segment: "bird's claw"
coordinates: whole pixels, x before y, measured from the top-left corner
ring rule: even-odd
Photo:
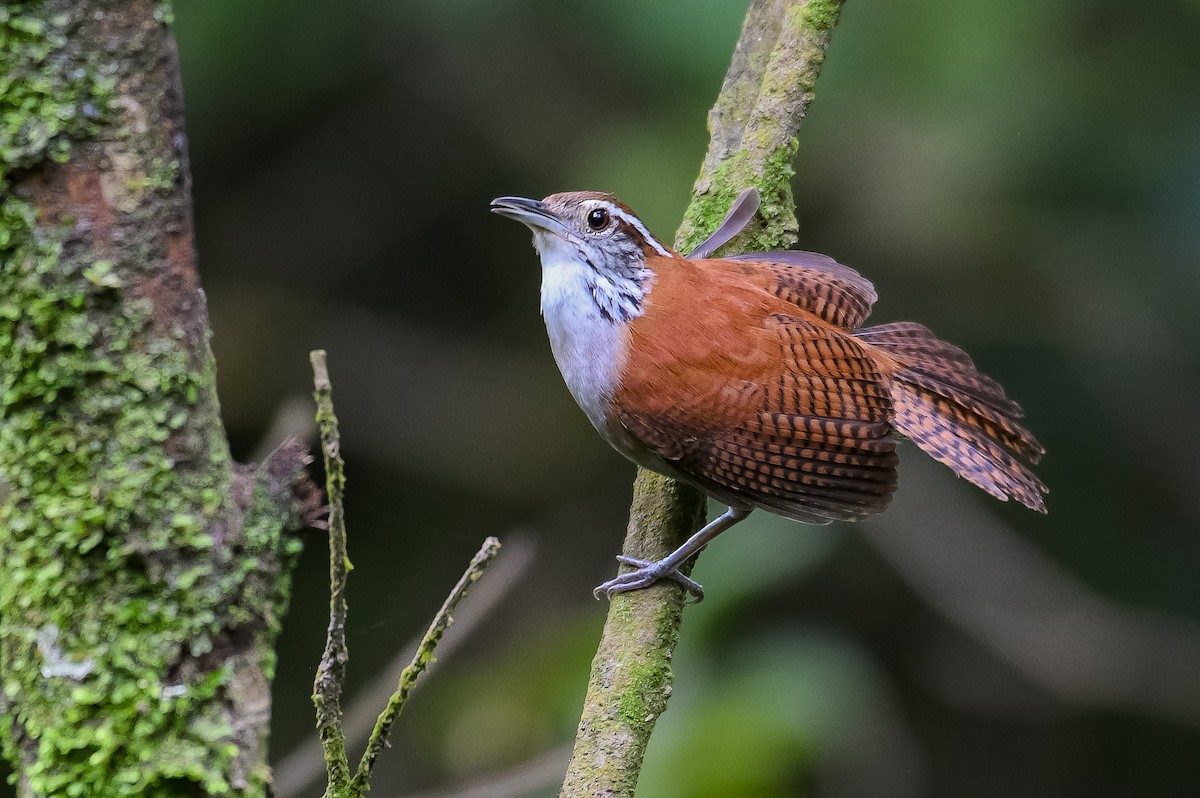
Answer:
[[[633,571],[623,574],[596,587],[592,592],[597,601],[602,597],[610,600],[617,594],[647,587],[662,579],[669,579],[680,585],[697,603],[703,599],[704,591],[699,583],[684,575],[676,568],[665,569],[661,563],[620,555],[616,558],[621,564],[635,567]]]

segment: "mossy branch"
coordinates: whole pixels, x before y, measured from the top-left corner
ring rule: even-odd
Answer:
[[[331,602],[327,639],[314,684],[313,700],[316,707],[318,732],[325,758],[328,780],[325,795],[329,798],[360,798],[368,793],[372,770],[378,756],[387,745],[391,728],[421,675],[433,661],[436,648],[453,621],[453,612],[499,551],[500,543],[494,536],[487,538],[434,617],[410,663],[402,672],[395,690],[378,718],[354,774],[350,775],[340,701],[344,683],[348,656],[345,628],[348,610],[345,594],[348,575],[352,567],[348,558],[344,508],[344,463],[340,453],[340,440],[325,352],[317,349],[310,354],[314,375],[314,394],[327,480]]]
[[[680,251],[689,251],[715,229],[741,190],[756,186],[763,200],[757,219],[723,248],[728,254],[785,247],[795,242],[797,227],[790,185],[799,125],[813,96],[813,90],[843,0],[755,0],[748,12],[726,79],[709,119],[710,146],[675,242]],[[678,639],[685,593],[677,584],[666,580],[646,589],[619,594],[613,599],[592,669],[575,745],[560,794],[564,798],[633,796],[646,747],[671,691],[671,657]],[[705,499],[696,489],[639,468],[624,551],[627,556],[657,561],[681,544],[703,522]]]

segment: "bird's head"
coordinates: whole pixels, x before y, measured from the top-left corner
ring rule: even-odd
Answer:
[[[517,197],[501,197],[493,200],[490,207],[493,212],[521,222],[533,230],[535,246],[542,255],[565,244],[576,251],[581,260],[591,261],[596,269],[604,269],[615,263],[625,264],[634,260],[644,260],[647,255],[669,256],[672,252],[653,237],[630,208],[609,195],[597,192],[566,192],[552,195],[540,200]]]
[[[626,320],[640,314],[642,298],[651,275],[646,267],[646,258],[656,256],[672,257],[675,253],[653,237],[629,207],[606,194],[595,192],[569,192],[551,195],[540,201],[518,197],[501,197],[492,201],[491,210],[495,213],[519,221],[531,229],[546,275],[557,269],[577,277],[585,284],[602,316]],[[544,279],[543,301],[546,296]]]

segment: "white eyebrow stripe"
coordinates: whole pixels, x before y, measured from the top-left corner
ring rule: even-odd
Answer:
[[[620,209],[611,205],[607,205],[611,214],[629,224],[637,230],[644,238],[659,254],[669,257],[670,255],[669,251],[654,238],[645,227],[640,220],[625,213]]]

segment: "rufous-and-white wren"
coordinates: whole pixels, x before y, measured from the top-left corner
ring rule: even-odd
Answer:
[[[992,496],[1045,512],[1045,486],[1014,454],[1036,463],[1045,450],[1018,422],[1022,411],[996,381],[979,372],[968,355],[913,321],[862,327],[877,296],[871,283],[851,269],[821,254],[793,250],[707,258],[754,217],[758,193],[744,192],[716,233],[687,258],[658,241],[628,207],[602,192],[559,193],[540,201],[510,196],[493,199],[491,210],[529,226],[542,262],[541,306],[554,356],[571,393],[596,429],[614,448],[639,465],[691,484],[729,508],[670,555],[656,562],[618,557],[634,569],[596,587],[597,598],[645,587],[662,578],[674,579],[699,599],[701,586],[678,571],[678,566],[757,507],[808,524],[856,520],[885,509],[897,485],[897,432]]]

